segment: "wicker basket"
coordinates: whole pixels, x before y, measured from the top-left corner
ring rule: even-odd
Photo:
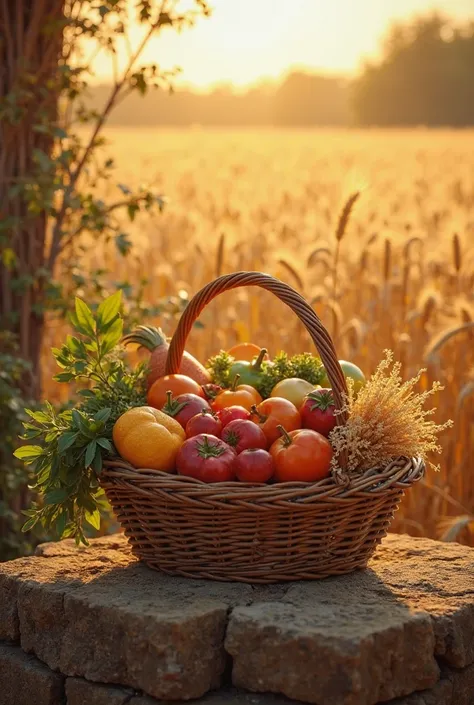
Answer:
[[[386,532],[405,490],[424,475],[424,464],[420,458],[400,458],[383,468],[376,468],[342,482],[340,476],[315,483],[249,484],[237,482],[206,484],[194,479],[148,469],[136,469],[121,459],[107,460],[101,481],[136,556],[152,568],[168,573],[195,578],[260,583],[314,579],[347,573],[365,566]],[[219,277],[195,295],[185,310],[170,345],[166,373],[177,373],[189,332],[204,307],[219,293],[242,286],[259,286],[272,292],[292,309],[304,324],[318,350],[332,385],[336,408],[341,407],[346,385],[330,336],[309,304],[290,286],[266,274],[255,272],[241,272]],[[346,423],[344,414],[338,414],[338,424]]]

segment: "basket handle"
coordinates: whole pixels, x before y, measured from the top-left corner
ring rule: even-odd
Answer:
[[[195,322],[206,305],[221,293],[233,289],[246,286],[258,286],[273,293],[293,310],[305,326],[311,337],[319,353],[332,386],[335,406],[340,412],[343,402],[343,394],[347,394],[346,381],[338,361],[335,349],[331,337],[315,312],[303,297],[289,285],[265,273],[243,271],[220,276],[205,286],[191,298],[182,315],[170,344],[166,364],[165,374],[174,374],[178,372],[188,336]],[[344,411],[336,415],[338,425],[344,425],[348,416]]]

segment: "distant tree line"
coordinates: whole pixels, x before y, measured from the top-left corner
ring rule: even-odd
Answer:
[[[408,23],[392,26],[384,46],[381,61],[366,64],[358,77],[352,81],[339,77],[325,76],[302,72],[291,72],[279,85],[264,84],[241,93],[229,87],[220,87],[207,94],[178,89],[171,98],[163,92],[151,92],[143,99],[138,95],[131,96],[127,102],[118,106],[110,123],[124,125],[236,125],[315,126],[330,125],[393,126],[397,125],[460,126],[474,125],[474,21],[458,27],[450,20],[436,14],[415,19]],[[91,107],[101,108],[108,94],[107,86],[96,86],[90,96]]]
[[[139,124],[149,126],[170,125],[183,126],[195,124],[213,126],[223,125],[236,126],[273,125],[346,125],[350,119],[348,81],[344,79],[314,75],[298,72],[289,75],[276,89],[268,85],[253,88],[241,93],[227,86],[219,87],[208,93],[200,93],[184,89],[176,90],[171,96],[161,91],[151,92],[143,98],[136,94],[129,97],[126,102],[118,106],[108,124],[131,126]],[[96,86],[90,93],[90,108],[100,109],[110,91],[109,86]]]
[[[393,26],[385,43],[382,60],[378,63],[367,64],[361,76],[354,84],[352,104],[355,121],[363,125],[404,125],[463,126],[474,125],[474,21],[459,28],[453,22],[437,15],[417,19],[410,23]]]

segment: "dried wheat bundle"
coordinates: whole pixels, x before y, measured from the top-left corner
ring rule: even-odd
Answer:
[[[441,452],[437,437],[441,431],[452,425],[452,420],[440,425],[428,418],[435,413],[435,408],[425,409],[425,404],[428,398],[444,388],[438,382],[434,383],[431,389],[420,393],[416,392],[415,388],[425,370],[421,370],[415,377],[403,382],[400,372],[401,364],[393,361],[393,353],[386,349],[385,356],[374,373],[356,397],[349,379],[349,393],[343,408],[350,414],[346,425],[334,429],[330,438],[335,454],[333,460],[334,467],[338,467],[338,459],[343,451],[347,451],[348,461],[348,471],[361,472],[371,468],[383,466],[395,458],[420,456],[425,460],[430,452]]]

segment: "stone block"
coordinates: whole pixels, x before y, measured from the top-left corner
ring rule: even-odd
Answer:
[[[226,661],[223,643],[228,611],[230,605],[248,601],[252,593],[251,586],[176,579],[150,570],[137,562],[128,551],[111,550],[92,544],[93,548],[66,555],[30,558],[24,563],[12,562],[0,566],[0,574],[9,591],[0,592],[0,605],[4,597],[5,612],[17,616],[23,649],[36,655],[52,669],[56,669],[69,676],[81,676],[95,682],[116,683],[142,690],[155,697],[176,699],[195,698],[220,685]]]
[[[439,678],[439,669],[434,656],[434,636],[429,615],[408,610],[405,605],[389,601],[386,596],[378,602],[369,595],[362,603],[358,595],[335,595],[331,581],[326,581],[318,591],[319,603],[309,599],[298,606],[288,603],[268,603],[236,608],[231,615],[226,640],[226,647],[233,659],[233,682],[236,687],[263,692],[278,692],[290,697],[319,705],[371,705],[434,686]]]
[[[384,542],[367,570],[327,580],[292,584],[278,602],[263,601],[232,610],[226,636],[226,647],[233,660],[233,682],[236,686],[260,692],[272,691],[320,705],[372,705],[433,687],[438,679],[438,669],[435,657],[441,657],[448,664],[463,668],[474,661],[474,550],[455,544],[445,544],[428,540],[391,535]]]
[[[454,668],[463,668],[474,662],[474,549],[455,543],[446,543],[425,539],[415,539],[411,537],[388,534],[370,563],[370,567],[391,592],[414,609],[425,611],[431,616],[435,635],[435,655]]]
[[[446,670],[443,674],[443,678],[449,680],[452,686],[452,705],[474,705],[474,664],[472,664],[465,669],[455,670],[454,669]]]
[[[0,644],[0,705],[61,705],[64,701],[64,679],[61,674],[55,673],[33,656],[25,654],[19,647]]]
[[[286,697],[322,705],[373,705],[382,701],[405,705],[473,705],[471,666],[474,662],[474,550],[462,546],[400,536],[387,536],[366,570],[321,581],[256,586],[176,578],[152,571],[136,561],[121,534],[93,541],[90,548],[77,550],[69,541],[40,547],[38,556],[0,564],[0,638],[19,641],[24,651],[34,654],[54,671],[99,684],[129,688],[144,694],[129,697],[174,700],[195,699],[220,687],[231,671],[234,685],[255,693],[271,692],[284,703]],[[219,691],[219,698],[244,697]],[[441,682],[438,661],[444,666]],[[257,702],[264,696],[248,695]]]

